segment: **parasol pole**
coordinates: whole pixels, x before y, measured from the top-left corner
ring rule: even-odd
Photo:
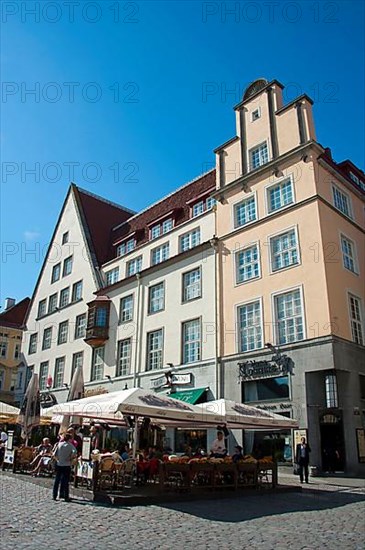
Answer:
[[[133,458],[136,458],[136,453],[138,445],[138,418],[139,417],[135,416],[135,423],[133,431],[133,437],[132,446]]]

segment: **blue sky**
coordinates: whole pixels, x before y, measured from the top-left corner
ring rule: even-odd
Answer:
[[[349,158],[364,168],[364,5],[362,1],[309,2],[156,2],[78,1],[67,5],[63,2],[9,2],[4,0],[1,5],[3,26],[1,45],[2,68],[1,129],[1,239],[2,243],[0,305],[8,295],[20,299],[31,294],[71,178],[78,185],[137,211],[213,166],[213,149],[235,134],[232,106],[238,102],[247,84],[259,77],[278,80],[287,86],[285,97],[288,101],[305,92],[316,101],[314,109],[318,142],[332,148],[335,160]],[[235,13],[228,13],[235,5],[239,8]]]

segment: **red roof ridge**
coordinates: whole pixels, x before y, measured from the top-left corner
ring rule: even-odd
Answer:
[[[89,196],[93,198],[109,205],[110,206],[115,207],[126,212],[130,213],[134,215],[136,214],[136,211],[130,209],[126,207],[114,202],[107,199],[101,196],[84,189],[80,187],[73,183],[70,185],[76,188],[77,188],[78,192]]]
[[[6,326],[10,328],[19,328],[19,329],[23,326],[28,309],[31,300],[28,296],[1,313],[0,314],[0,326]]]

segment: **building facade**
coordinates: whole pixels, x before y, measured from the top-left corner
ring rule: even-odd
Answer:
[[[4,312],[0,314],[0,401],[11,404],[15,404],[19,403],[19,392],[22,396],[23,386],[26,381],[22,374],[23,367],[24,363],[21,350],[24,322],[30,299],[26,298],[17,304],[14,299],[7,298]]]
[[[88,395],[135,386],[165,392],[193,402],[223,397],[254,405],[298,419],[302,432],[273,434],[247,432],[234,434],[235,439],[245,444],[246,453],[255,450],[274,452],[279,460],[290,462],[296,437],[305,432],[312,447],[311,463],[326,470],[329,461],[351,473],[362,471],[361,430],[365,428],[364,309],[364,210],[365,174],[349,161],[336,164],[329,151],[316,142],[311,99],[305,94],[284,106],[282,84],[261,79],[248,86],[241,103],[235,107],[237,135],[216,149],[216,169],[187,184],[138,214],[71,185],[33,296],[27,320],[26,363],[38,372],[45,402],[50,393],[60,402],[64,401],[74,368],[82,363]],[[179,451],[194,436],[183,430],[168,430],[165,443]],[[214,431],[195,434],[200,446],[209,447]]]

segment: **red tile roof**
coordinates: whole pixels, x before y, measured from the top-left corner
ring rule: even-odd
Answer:
[[[353,172],[364,184],[365,180],[365,175],[363,171],[355,165],[349,159],[342,161],[338,163],[332,158],[332,153],[330,148],[326,148],[324,153],[320,156],[328,163],[350,182],[356,189],[365,194],[364,190],[361,186],[356,184],[350,176],[350,172]]]
[[[176,227],[189,219],[191,206],[193,199],[207,195],[216,188],[216,174],[214,169],[182,187],[143,211],[129,218],[126,222],[119,226],[116,226],[113,232],[112,245],[124,240],[134,233],[136,233],[137,245],[143,244],[149,240],[149,227],[156,221],[170,216],[172,211]],[[115,249],[111,258],[115,257]]]
[[[95,255],[97,263],[100,266],[107,260],[110,254],[111,231],[113,227],[123,222],[133,215],[133,211],[106,200],[101,197],[94,195],[78,187],[74,186],[75,196],[79,206],[81,215],[83,216],[83,223],[91,249]]]
[[[21,329],[24,323],[26,315],[30,302],[30,298],[28,297],[6,310],[0,314],[0,326]]]

